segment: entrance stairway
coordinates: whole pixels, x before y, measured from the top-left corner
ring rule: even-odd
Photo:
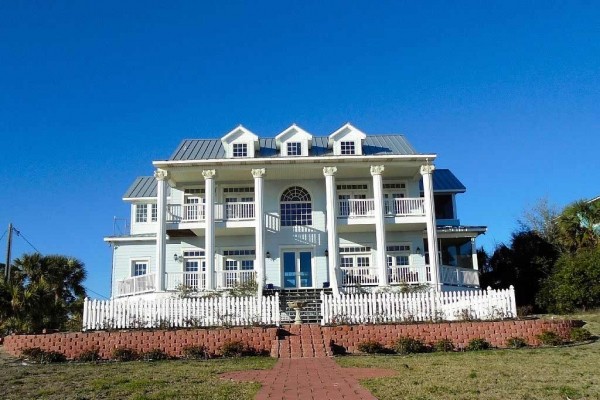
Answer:
[[[328,288],[326,289],[295,289],[277,290],[279,294],[281,315],[280,316],[282,324],[293,323],[295,318],[296,311],[286,304],[291,301],[301,301],[306,302],[306,307],[301,311],[302,323],[321,323],[321,304],[320,295],[323,291],[327,294],[332,294],[332,288]],[[265,290],[264,295],[273,295],[275,290]]]
[[[271,352],[271,357],[282,358],[319,358],[330,357],[333,355],[329,340],[325,338],[321,326],[317,324],[303,324],[301,325],[284,325],[278,332],[278,340],[273,341]]]

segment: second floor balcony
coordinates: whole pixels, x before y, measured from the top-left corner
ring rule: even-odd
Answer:
[[[191,223],[204,222],[206,218],[206,205],[202,203],[188,203],[184,204],[167,204],[167,214],[166,219],[167,223]],[[255,216],[255,206],[254,202],[232,202],[228,203],[219,203],[215,204],[215,220],[220,221],[247,221],[254,220]]]
[[[422,219],[426,216],[424,204],[424,198],[396,198],[394,199],[384,199],[384,213],[385,217],[394,217],[397,222],[402,222],[403,219],[412,218]],[[338,218],[343,219],[357,219],[356,223],[361,220],[366,223],[372,222],[372,220],[375,215],[375,199],[368,199],[344,199],[338,201]]]

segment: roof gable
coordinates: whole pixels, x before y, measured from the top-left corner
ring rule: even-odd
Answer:
[[[240,125],[225,135],[221,138],[221,142],[225,145],[230,144],[236,142],[253,142],[258,144],[259,139],[258,136],[240,124]]]
[[[342,140],[343,139],[349,139],[354,140],[356,139],[365,140],[367,136],[366,134],[355,127],[351,123],[347,123],[331,134],[329,136],[329,145],[333,144],[333,142]]]
[[[277,149],[281,148],[281,144],[287,141],[307,141],[310,148],[312,143],[313,136],[309,133],[300,127],[293,123],[292,125],[277,135],[275,139]]]

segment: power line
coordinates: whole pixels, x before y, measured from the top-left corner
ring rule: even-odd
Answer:
[[[41,253],[32,243],[28,240],[27,239],[20,231],[15,228],[13,228],[13,230],[16,234],[16,235],[20,237],[32,247],[36,252]]]
[[[6,229],[0,238],[0,242],[2,240],[8,231]]]
[[[92,290],[85,286],[83,287],[87,290],[86,291],[92,292],[90,293],[96,294],[96,295],[108,300],[109,298],[99,293]]]

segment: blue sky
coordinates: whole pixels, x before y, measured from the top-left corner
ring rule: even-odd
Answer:
[[[335,2],[331,1],[269,2],[128,2],[0,2],[0,189],[0,236],[11,221],[40,252],[74,255],[87,264],[89,290],[109,296],[111,250],[101,239],[112,232],[112,216],[128,217],[128,209],[120,198],[135,176],[152,174],[151,160],[166,159],[183,138],[220,137],[241,122],[260,136],[273,136],[294,122],[316,135],[328,135],[348,120],[367,133],[405,133],[418,151],[439,153],[438,167],[452,169],[468,188],[458,203],[462,223],[487,225],[490,231],[478,241],[491,251],[496,243],[507,241],[522,211],[545,195],[560,207],[576,199],[600,196],[600,5],[596,2]],[[14,256],[33,250],[23,239],[16,237]]]

